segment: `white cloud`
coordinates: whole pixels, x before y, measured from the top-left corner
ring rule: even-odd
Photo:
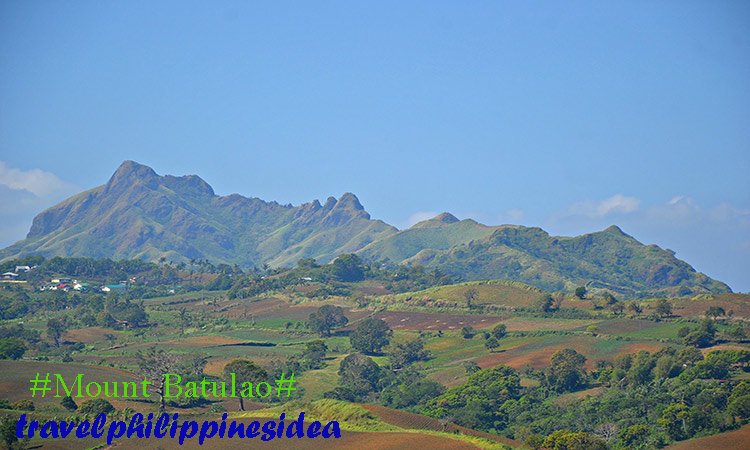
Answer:
[[[526,216],[523,210],[518,208],[514,208],[506,211],[500,216],[505,219],[508,223],[516,223],[522,220]]]
[[[594,218],[599,218],[614,214],[627,214],[635,212],[639,209],[640,203],[640,199],[633,197],[626,196],[618,194],[601,201],[595,202],[580,202],[572,205],[568,208],[566,216],[584,216]]]
[[[654,204],[642,204],[634,198],[619,195],[597,202],[584,202],[575,204],[548,219],[545,228],[555,235],[576,235],[602,229],[613,224],[619,225],[625,232],[646,244],[654,243],[677,252],[677,257],[686,261],[697,270],[727,283],[737,291],[750,292],[750,279],[745,263],[750,255],[750,208],[746,205],[723,203],[711,205],[702,205],[688,195],[677,195]]]
[[[75,186],[62,180],[54,174],[37,169],[28,170],[26,171],[9,167],[4,161],[0,161],[0,196],[3,200],[0,204],[0,248],[22,239],[32,222],[33,217],[41,211],[51,206],[58,201],[78,191]]]
[[[703,208],[692,198],[688,196],[676,196],[664,204],[656,205],[651,207],[646,210],[646,214],[649,219],[653,219],[675,224],[700,222],[711,223],[718,223],[731,222],[741,226],[746,226],[750,225],[750,210],[741,209],[727,203],[722,203],[713,207],[707,208]]]
[[[413,213],[407,220],[406,223],[406,228],[410,227],[422,221],[430,219],[438,215],[438,212],[426,211],[421,211]]]
[[[63,196],[75,191],[74,186],[62,180],[54,174],[37,169],[33,169],[26,171],[19,169],[9,167],[4,161],[0,161],[0,184],[14,190],[21,190],[30,192],[38,197],[56,197]]]

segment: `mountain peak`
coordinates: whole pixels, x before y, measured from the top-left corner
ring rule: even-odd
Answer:
[[[355,210],[359,211],[363,211],[364,209],[359,200],[353,193],[345,192],[337,202],[337,208]]]
[[[142,181],[147,183],[158,178],[158,176],[155,171],[151,168],[131,160],[126,160],[119,166],[110,179],[107,184],[109,186],[116,186],[124,183],[131,184],[137,181]]]
[[[448,225],[461,221],[450,213],[444,212],[430,219],[419,222],[411,227],[414,228],[422,228],[439,227],[444,225]]]
[[[430,220],[437,221],[447,224],[458,222],[459,222],[459,219],[455,217],[455,216],[448,212],[443,212],[432,219]]]
[[[114,175],[125,176],[129,176],[134,175],[142,177],[158,176],[152,168],[150,167],[131,160],[124,160],[120,165],[115,171]]]
[[[625,233],[621,228],[616,225],[612,225],[601,232],[606,233],[622,236],[629,237],[631,237]]]

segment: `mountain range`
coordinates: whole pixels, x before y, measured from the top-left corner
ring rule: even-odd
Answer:
[[[163,257],[172,261],[207,259],[215,263],[237,264],[241,266],[288,266],[303,258],[312,258],[324,263],[343,253],[356,253],[365,260],[420,265],[469,280],[502,278],[524,282],[548,290],[570,289],[582,285],[604,288],[627,295],[684,295],[731,292],[727,285],[696,271],[687,263],[676,258],[673,252],[654,245],[644,245],[615,226],[602,231],[575,237],[554,237],[539,228],[513,225],[487,226],[470,219],[460,220],[447,212],[401,231],[385,222],[372,219],[354,194],[346,193],[339,198],[330,197],[322,204],[316,200],[295,207],[239,195],[217,196],[208,183],[197,176],[159,176],[152,168],[126,160],[117,169],[107,183],[69,198],[37,215],[26,238],[0,251],[0,260],[33,254],[48,256],[84,256],[100,258],[138,258],[157,260]]]

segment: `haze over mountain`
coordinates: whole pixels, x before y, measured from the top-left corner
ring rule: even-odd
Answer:
[[[372,220],[354,194],[346,193],[338,199],[329,197],[323,205],[316,200],[297,206],[285,205],[237,195],[217,196],[209,184],[197,176],[159,176],[151,168],[132,161],[124,161],[106,184],[76,195],[37,215],[26,238],[0,251],[0,260],[34,253],[49,256],[85,256],[101,258],[142,258],[154,260],[164,257],[172,261],[200,259],[249,267],[265,264],[276,266],[292,265],[302,258],[314,258],[321,262],[329,262],[341,253],[358,253],[364,260],[419,264],[469,280],[502,278],[525,282],[546,289],[569,289],[582,284],[610,289],[627,295],[646,294],[684,295],[698,293],[731,291],[727,285],[697,272],[687,263],[676,258],[673,252],[651,245],[644,245],[614,226],[603,231],[576,237],[553,237],[541,229],[512,225],[486,226],[469,219],[460,220],[446,212],[402,231],[379,220]]]

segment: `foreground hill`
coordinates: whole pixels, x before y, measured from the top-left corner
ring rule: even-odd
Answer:
[[[624,295],[687,295],[731,292],[728,286],[694,270],[689,264],[676,258],[673,252],[651,245],[644,245],[615,226],[599,232],[576,237],[554,237],[540,229],[513,225],[487,226],[472,220],[459,220],[447,212],[402,231],[379,220],[372,220],[354,194],[347,193],[338,199],[329,196],[325,204],[315,201],[297,206],[285,205],[237,195],[218,196],[206,182],[194,175],[178,177],[157,175],[150,167],[126,160],[106,184],[76,195],[41,213],[35,218],[26,239],[0,251],[0,260],[35,254],[47,256],[82,256],[119,259],[140,258],[154,261],[163,258],[174,262],[205,259],[215,263],[237,264],[244,267],[264,265],[289,266],[304,258],[314,258],[326,264],[342,253],[356,253],[366,261],[417,264],[444,272],[463,280],[504,279],[519,281],[547,290],[569,290],[582,285],[609,289]]]

